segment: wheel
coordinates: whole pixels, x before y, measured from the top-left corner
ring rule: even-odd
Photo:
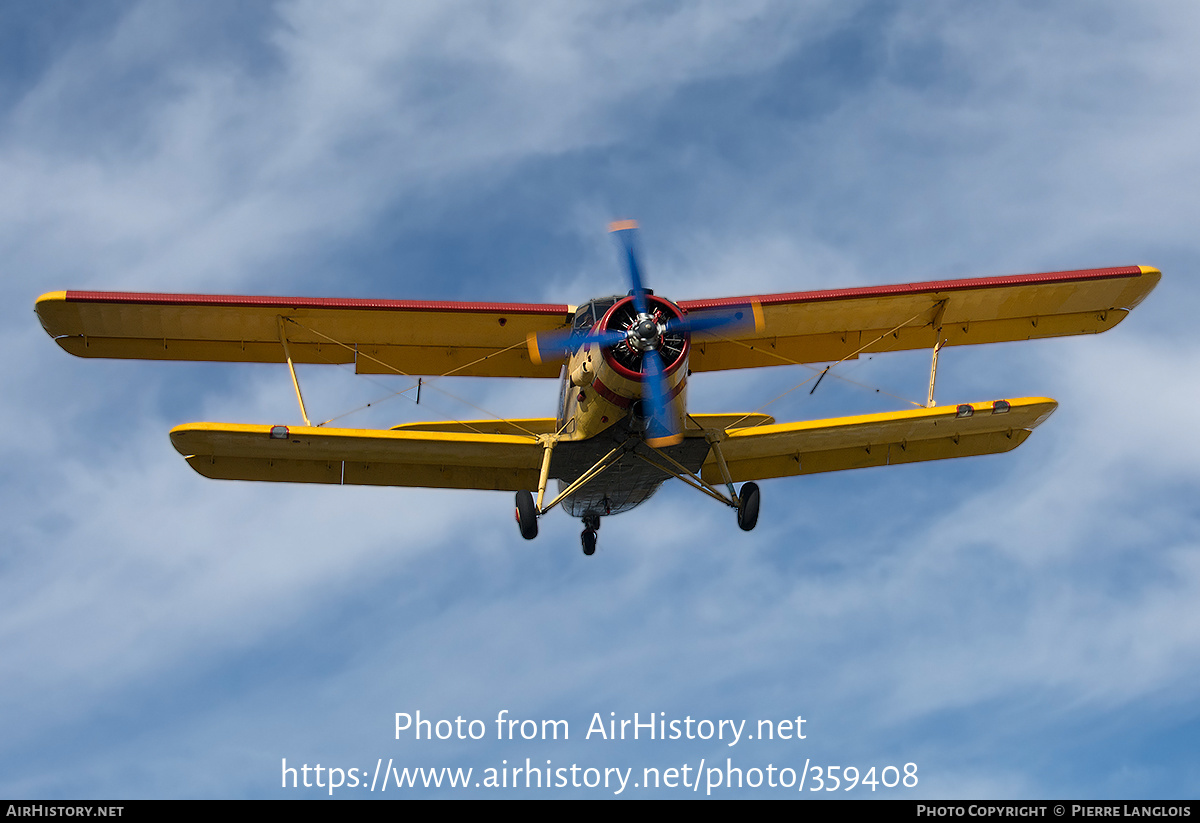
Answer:
[[[520,530],[521,536],[528,540],[535,538],[538,532],[537,511],[532,494],[526,490],[516,492],[515,503],[515,518]]]
[[[745,531],[750,531],[755,527],[758,518],[760,503],[760,494],[758,486],[752,482],[747,482],[741,487],[738,511],[738,526]]]
[[[587,556],[591,556],[595,553],[596,547],[596,532],[591,529],[585,529],[581,535],[583,553]]]

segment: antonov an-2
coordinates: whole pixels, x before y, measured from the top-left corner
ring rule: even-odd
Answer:
[[[65,291],[42,295],[35,306],[44,328],[66,351],[81,357],[288,363],[305,426],[189,423],[172,429],[171,442],[195,470],[210,478],[516,491],[517,524],[525,539],[536,537],[539,517],[558,505],[583,521],[583,552],[592,555],[601,518],[642,504],[666,480],[674,476],[736,510],[740,528],[753,529],[760,504],[759,479],[1003,452],[1016,448],[1058,405],[1049,398],[1019,398],[939,406],[932,402],[938,353],[941,347],[1103,332],[1118,324],[1154,287],[1162,275],[1154,268],[1135,266],[671,303],[644,287],[635,247],[636,224],[624,222],[610,226],[622,246],[631,286],[628,295],[594,299],[580,306]],[[693,414],[686,410],[687,381],[693,373],[794,364],[838,363],[863,354],[918,349],[932,352],[927,406],[895,412],[781,424],[759,413]],[[562,378],[558,417],[410,423],[379,431],[310,425],[293,364],[352,363],[359,374]],[[547,499],[548,480],[558,480],[558,493]]]

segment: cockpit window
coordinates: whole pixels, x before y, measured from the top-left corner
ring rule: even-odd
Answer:
[[[581,336],[585,334],[597,323],[602,319],[604,315],[620,298],[615,296],[591,301],[578,307],[574,316],[573,327],[573,336]]]

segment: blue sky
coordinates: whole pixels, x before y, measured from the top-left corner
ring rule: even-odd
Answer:
[[[738,768],[919,765],[915,797],[1195,797],[1200,726],[1200,533],[1195,335],[1200,109],[1194,92],[1200,12],[1189,3],[930,4],[864,3],[344,4],[24,3],[5,8],[0,46],[0,227],[5,442],[0,485],[0,796],[53,798],[325,796],[325,790],[280,790],[281,765],[498,767],[507,764],[662,769],[733,761]],[[171,448],[166,432],[183,421],[300,422],[283,367],[83,361],[59,351],[31,314],[36,295],[60,288],[575,303],[625,288],[607,221],[639,218],[648,283],[674,299],[1132,264],[1161,267],[1164,282],[1120,327],[1100,337],[948,350],[940,362],[938,396],[943,403],[1047,394],[1062,405],[1020,450],[1005,456],[764,482],[759,528],[742,534],[728,510],[675,483],[636,511],[605,520],[596,557],[579,553],[578,522],[553,512],[532,544],[519,538],[508,494],[216,483],[197,476]],[[924,396],[927,356],[900,354],[845,364],[841,380],[791,394],[765,409],[782,421],[895,409]],[[508,417],[553,414],[555,383],[445,379],[416,406],[400,397],[341,420],[356,427],[475,415],[450,393]],[[585,741],[595,713],[721,720],[806,718],[805,741]],[[395,712],[432,718],[568,720],[570,741],[396,741]],[[688,397],[695,411],[750,411],[808,376],[785,368],[694,378]],[[300,373],[315,418],[336,416],[403,385],[310,366]],[[795,796],[795,789],[719,789],[715,796]],[[529,791],[536,796],[612,796],[604,787]],[[684,796],[690,789],[628,789],[625,796]]]

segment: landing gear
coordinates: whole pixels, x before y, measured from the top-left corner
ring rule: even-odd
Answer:
[[[582,521],[585,528],[581,535],[583,553],[587,556],[591,556],[595,553],[597,537],[596,533],[600,527],[600,516],[595,513],[589,513],[582,516]]]
[[[750,531],[755,527],[758,518],[760,502],[760,494],[758,486],[752,482],[746,482],[741,488],[741,492],[739,496],[738,514],[737,518],[739,527],[744,531]]]
[[[522,536],[528,540],[534,539],[538,534],[537,513],[537,508],[534,502],[532,494],[526,490],[516,492],[515,505],[515,517]]]

